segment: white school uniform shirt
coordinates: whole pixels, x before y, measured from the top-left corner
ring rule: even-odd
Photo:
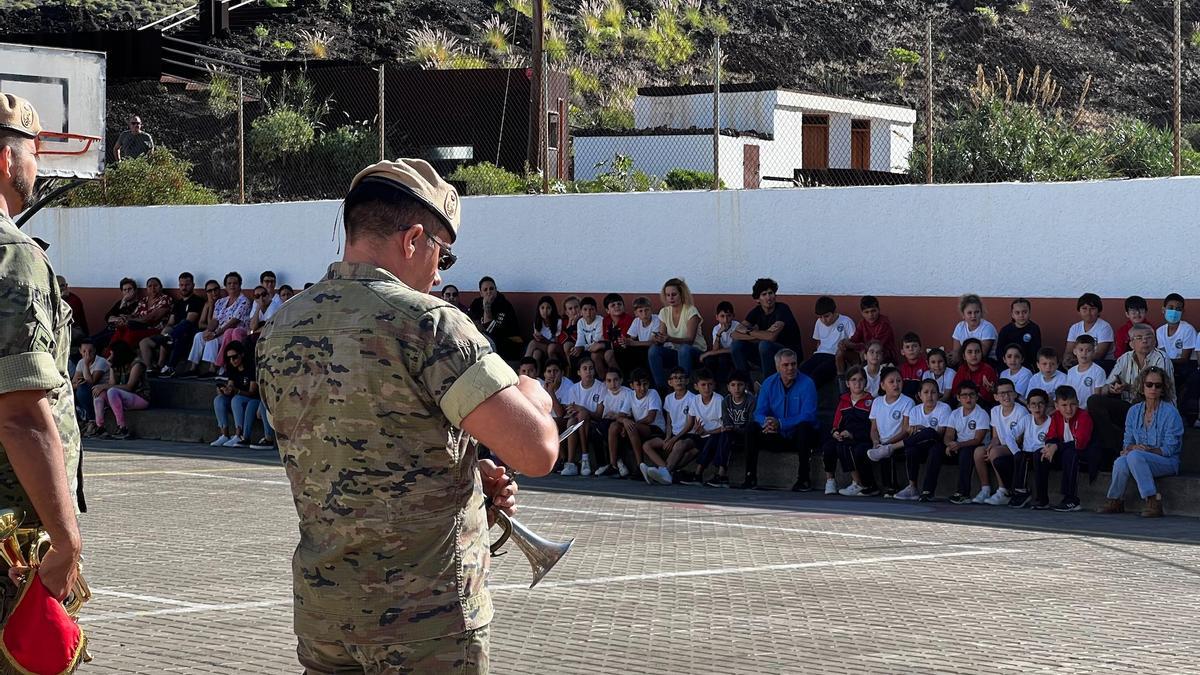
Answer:
[[[1051,416],[1047,415],[1046,420],[1040,425],[1036,423],[1032,415],[1028,415],[1023,421],[1020,449],[1025,452],[1034,452],[1043,448],[1046,444],[1046,437],[1050,424]]]
[[[703,432],[713,432],[722,428],[722,407],[723,399],[722,395],[714,393],[708,404],[704,403],[701,395],[696,395],[695,406],[693,414],[698,418]]]
[[[564,322],[560,318],[553,333],[548,325],[543,325],[539,331],[539,335],[548,340],[553,342],[562,331]]]
[[[581,317],[577,323],[577,337],[576,346],[585,349],[596,342],[601,340],[603,331],[602,327],[603,321],[601,316],[597,315],[592,323],[587,323]]]
[[[1105,384],[1107,376],[1103,368],[1093,362],[1086,371],[1080,372],[1078,365],[1071,367],[1066,376],[1066,383],[1075,389],[1079,402],[1080,408],[1087,409],[1087,399],[1095,393],[1097,389]]]
[[[1027,384],[1034,374],[1028,369],[1021,366],[1015,375],[1006,369],[998,377],[1008,379],[1013,382],[1015,391],[1019,394],[1024,391]]]
[[[582,383],[578,382],[573,385],[569,397],[570,399],[569,404],[574,404],[585,408],[591,412],[595,412],[601,400],[602,393],[606,390],[602,382],[598,380],[594,380],[592,386],[588,388],[583,387]]]
[[[1194,327],[1186,321],[1181,320],[1174,334],[1169,336],[1166,334],[1170,324],[1165,324],[1156,330],[1156,336],[1158,345],[1172,361],[1180,357],[1184,349],[1196,349],[1197,333]]]
[[[643,324],[640,318],[635,317],[634,320],[627,331],[627,335],[640,342],[649,342],[653,333],[658,332],[662,329],[662,321],[658,315],[652,315],[651,323],[647,326]]]
[[[953,411],[946,426],[953,427],[956,432],[955,441],[960,442],[972,441],[978,431],[988,429],[990,425],[989,414],[978,404],[970,414],[965,414],[962,407]]]
[[[641,422],[651,411],[655,411],[655,415],[650,424],[665,432],[665,426],[662,412],[662,400],[658,392],[653,389],[648,389],[645,397],[638,399],[636,394],[632,397],[631,404],[631,415],[635,421]]]
[[[1020,435],[1023,429],[1024,419],[1029,416],[1028,410],[1019,404],[1015,404],[1013,409],[1008,416],[1004,416],[1001,405],[995,405],[990,414],[990,422],[994,432],[999,437],[999,442],[1015,454],[1019,450],[1016,440]]]
[[[1060,371],[1055,370],[1051,379],[1047,382],[1040,371],[1030,377],[1025,387],[1022,392],[1022,398],[1028,399],[1029,393],[1034,389],[1041,389],[1047,393],[1052,404],[1056,397],[1055,391],[1060,386],[1067,384],[1067,375]]]
[[[673,390],[663,399],[663,410],[669,415],[671,424],[670,435],[674,436],[682,431],[689,418],[696,415],[696,405],[698,397],[695,393],[688,391],[682,399],[677,399]]]
[[[954,369],[947,367],[940,377],[935,374],[930,370],[923,371],[922,375],[922,379],[933,379],[937,382],[939,389],[939,393],[943,395],[951,391],[956,372]]]
[[[732,334],[742,324],[736,320],[731,320],[730,329],[722,333],[722,326],[718,323],[713,327],[711,344],[718,349],[731,349],[733,341]]]
[[[882,364],[878,370],[873,376],[865,366],[863,370],[867,380],[866,391],[869,394],[873,397],[878,397],[879,395],[881,380],[881,375],[883,367]]]
[[[81,358],[77,363],[71,374],[73,378],[77,372],[82,372],[86,375],[94,374],[98,373],[103,374],[109,372],[111,367],[107,359],[102,356],[97,355],[89,368]]]
[[[565,406],[569,405],[570,401],[570,397],[574,383],[569,378],[563,377],[556,392],[551,393],[546,387],[544,380],[539,380],[546,391],[558,401],[560,405]],[[557,413],[551,412],[552,417],[558,417]]]
[[[872,402],[869,418],[875,421],[881,441],[894,437],[900,430],[903,424],[905,415],[914,405],[912,399],[901,394],[890,405],[886,400],[886,396],[876,396]]]
[[[1078,337],[1085,334],[1089,335],[1095,339],[1097,344],[1105,342],[1112,343],[1114,340],[1114,333],[1111,324],[1099,317],[1090,330],[1085,330],[1083,320],[1077,322],[1070,327],[1067,338],[1068,343],[1077,341]]]
[[[265,311],[261,310],[257,301],[254,302],[250,320],[256,319],[261,322],[269,321],[282,305],[282,301],[278,295],[275,295]]]
[[[629,415],[632,413],[632,400],[634,396],[632,389],[622,386],[615,395],[606,387],[601,395],[600,402],[604,407],[604,414],[606,417],[610,416],[614,413],[623,413]]]
[[[828,326],[818,319],[815,323],[812,337],[819,342],[816,353],[833,355],[837,353],[839,343],[843,340],[850,339],[855,333],[855,324],[850,318],[843,314],[839,314],[833,325]]]
[[[973,330],[969,329],[965,320],[958,323],[952,333],[952,338],[958,341],[960,345],[968,339],[973,338],[980,340],[992,340],[992,346],[989,352],[985,357],[995,357],[996,346],[995,342],[998,337],[998,332],[994,325],[986,319],[982,319],[979,325]]]
[[[924,404],[913,405],[905,414],[909,422],[910,428],[919,426],[937,430],[945,428],[949,423],[952,412],[948,404],[938,401],[931,412],[925,413]]]

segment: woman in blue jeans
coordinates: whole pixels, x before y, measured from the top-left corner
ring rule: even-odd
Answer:
[[[668,387],[667,375],[675,367],[682,368],[690,377],[692,370],[707,346],[701,329],[702,317],[693,303],[693,297],[685,282],[679,278],[671,278],[664,284],[660,296],[664,306],[658,313],[663,325],[661,331],[652,335],[652,344],[649,349],[648,360],[656,388],[663,391]]]
[[[1159,517],[1163,515],[1162,502],[1154,478],[1176,475],[1180,467],[1180,455],[1184,430],[1182,418],[1172,401],[1175,392],[1162,368],[1151,366],[1142,370],[1135,383],[1135,403],[1127,413],[1122,451],[1114,463],[1107,503],[1098,512],[1111,514],[1124,512],[1124,495],[1130,477],[1136,482],[1139,494],[1146,501],[1141,517]]]
[[[214,409],[221,435],[209,445],[215,447],[250,447],[254,449],[272,449],[274,445],[273,431],[262,408],[257,385],[255,370],[242,342],[230,342],[225,349],[226,371],[226,381],[218,380],[218,393],[214,400]],[[250,443],[251,433],[256,419],[260,412],[265,436],[256,443]],[[232,408],[234,427],[229,426],[229,414]]]

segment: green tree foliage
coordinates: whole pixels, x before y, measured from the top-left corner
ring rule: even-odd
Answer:
[[[103,181],[93,181],[69,194],[66,205],[73,207],[102,206],[202,205],[219,203],[218,195],[209,189],[195,183],[189,178],[190,164],[177,158],[166,148],[157,147],[150,153],[141,157],[121,161],[111,166],[106,170]]]
[[[486,161],[468,166],[461,166],[447,177],[448,181],[458,186],[464,195],[493,195],[520,194],[525,192],[526,181],[520,176]]]
[[[714,173],[687,169],[674,169],[667,173],[664,179],[664,184],[667,189],[674,190],[704,190],[712,188],[714,180]],[[723,179],[720,184],[723,189],[725,185]]]
[[[314,142],[315,132],[313,125],[297,111],[290,108],[280,108],[257,119],[252,124],[248,139],[251,152],[257,157],[266,161],[272,161],[308,150]]]

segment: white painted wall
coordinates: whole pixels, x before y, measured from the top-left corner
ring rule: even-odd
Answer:
[[[629,136],[575,137],[574,142],[575,179],[580,180],[591,180],[608,169],[594,166],[601,161],[611,162],[616,153],[633,156],[635,168],[660,179],[673,169],[681,168],[712,172],[712,134],[693,135]],[[720,175],[729,189],[743,189],[743,146],[749,143],[765,146],[759,163],[765,160],[766,147],[772,142],[749,137],[722,136],[720,147]]]
[[[969,291],[993,296],[1074,297],[1086,289],[1111,298],[1137,293],[1154,298],[1176,290],[1189,297],[1200,297],[1200,271],[1190,239],[1200,212],[1200,177],[1054,184],[951,185],[547,196],[468,197],[463,200],[463,223],[456,267],[446,273],[446,281],[470,288],[482,274],[495,275],[503,291],[609,290],[644,293],[674,274],[685,277],[696,292],[744,294],[758,275],[776,277],[785,293],[809,293],[952,296]],[[27,231],[48,241],[55,268],[78,287],[114,287],[122,276],[172,278],[179,270],[191,270],[202,280],[235,268],[248,278],[270,266],[283,282],[298,286],[321,275],[328,262],[338,257],[337,201],[242,206],[54,209],[35,216]]]
[[[712,128],[713,98],[711,93],[675,96],[639,96],[635,98],[633,106],[635,128],[643,129],[664,127],[673,129]],[[720,97],[721,106],[719,119],[721,128],[733,128],[742,131],[755,131],[765,134],[773,134],[773,116],[777,95],[775,91],[753,92],[723,92]]]

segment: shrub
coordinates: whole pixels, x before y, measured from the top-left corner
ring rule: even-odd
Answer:
[[[999,25],[1000,16],[995,9],[989,6],[979,6],[981,7],[976,7],[974,11],[983,19],[988,26],[995,27]]]
[[[340,186],[348,185],[353,176],[364,167],[378,160],[379,156],[379,137],[376,131],[364,125],[344,125],[318,136],[308,152],[308,162],[311,166],[319,167],[322,174],[328,178],[328,183]]]
[[[593,180],[577,181],[573,184],[574,191],[584,193],[618,192],[650,191],[660,187],[659,181],[634,167],[632,156],[616,154],[611,161],[603,161],[596,164],[596,168],[608,168]]]
[[[920,62],[921,58],[920,54],[911,50],[899,47],[895,47],[888,51],[888,60],[893,64],[897,71],[893,81],[898,88],[903,88],[907,85],[907,80],[915,66]]]
[[[216,117],[224,117],[236,111],[239,105],[237,89],[237,85],[232,77],[224,73],[214,70],[209,70],[210,78],[207,101],[209,109]]]
[[[250,149],[255,156],[266,161],[271,161],[308,150],[314,142],[315,132],[313,125],[298,112],[291,108],[280,108],[254,120],[249,135]]]
[[[664,177],[664,184],[667,189],[676,190],[700,190],[711,189],[714,181],[714,173],[689,169],[673,169]],[[720,183],[721,188],[726,187],[723,179]]]
[[[321,31],[315,31],[301,30],[297,36],[306,54],[311,57],[318,60],[326,59],[330,57],[332,43],[332,39],[329,34]]]
[[[422,64],[423,67],[437,69],[449,67],[459,52],[459,40],[442,29],[434,29],[427,24],[423,23],[419,28],[408,30],[405,41],[408,52],[408,60]]]
[[[1030,0],[1022,0],[1013,6],[1014,10],[1021,14],[1026,15],[1030,13],[1032,9],[1032,5]]]
[[[93,181],[69,194],[66,205],[73,207],[102,206],[200,205],[213,204],[220,202],[217,194],[207,188],[193,182],[188,175],[192,164],[175,157],[167,148],[159,146],[145,156],[125,160],[109,166],[105,173],[103,181]]]
[[[473,165],[460,167],[448,176],[447,180],[460,186],[460,191],[465,195],[489,195],[520,194],[526,191],[526,181],[520,176],[486,161]]]

